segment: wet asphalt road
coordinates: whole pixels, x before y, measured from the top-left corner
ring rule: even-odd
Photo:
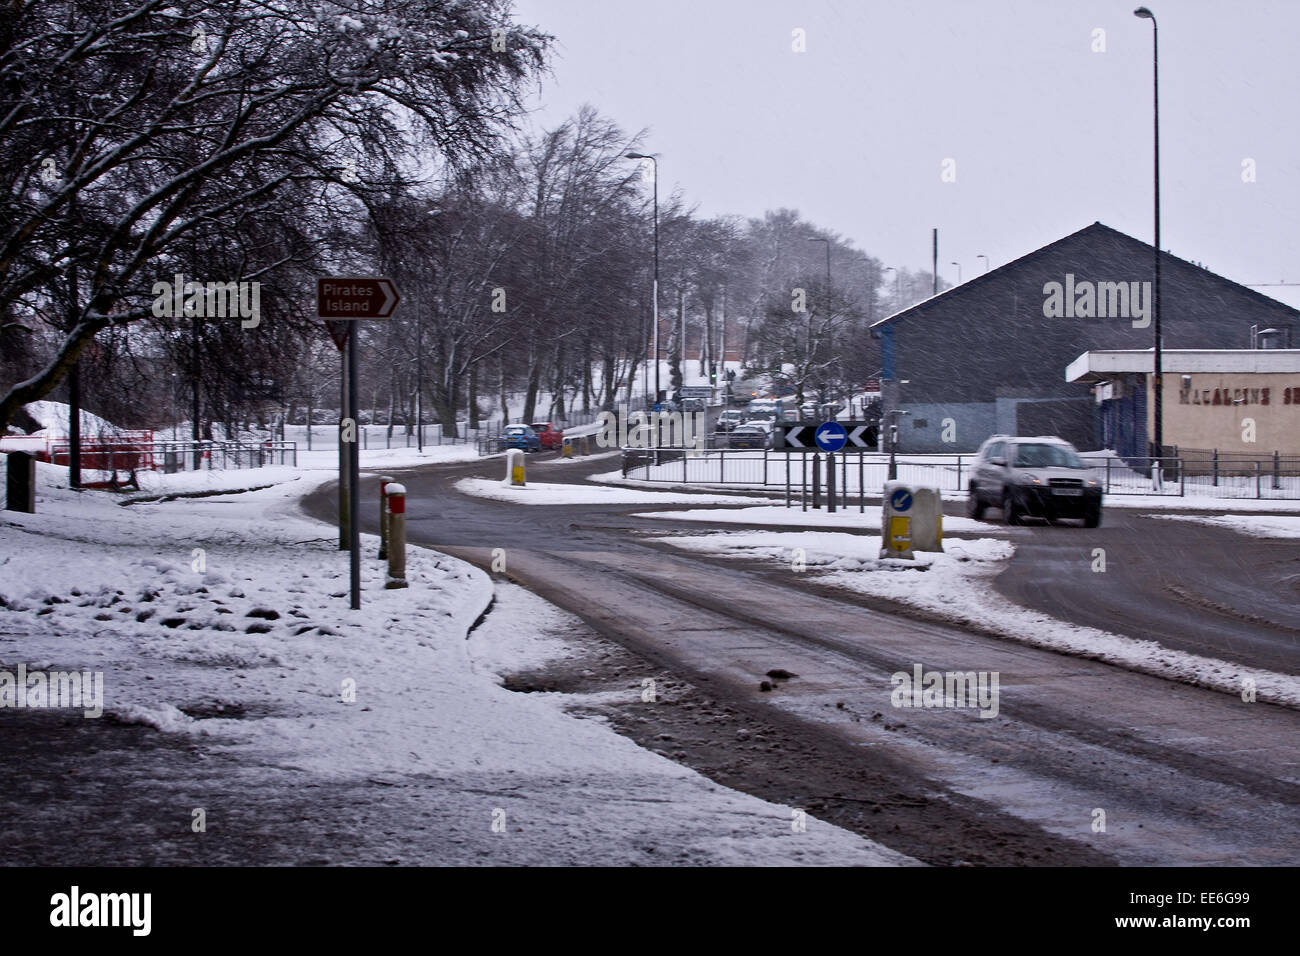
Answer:
[[[998,590],[1012,602],[1077,623],[1206,656],[1288,674],[1300,674],[1300,539],[1268,539],[1251,537],[1200,524],[1149,517],[1131,508],[1108,508],[1098,529],[1070,526],[1031,525],[1015,534],[1016,554],[996,583]],[[1104,571],[1093,571],[1099,557],[1104,557]]]
[[[1300,713],[916,619],[861,596],[820,587],[810,578],[762,564],[685,554],[643,538],[644,532],[705,531],[705,526],[630,517],[646,506],[520,505],[466,497],[451,487],[463,476],[499,478],[504,464],[491,460],[396,472],[408,489],[408,537],[489,569],[494,548],[503,550],[510,578],[580,618],[593,631],[742,709],[762,714],[826,761],[806,769],[812,775],[871,769],[884,787],[940,808],[884,834],[862,831],[918,858],[949,862],[934,848],[955,840],[1001,848],[985,862],[1017,862],[1047,845],[1052,862],[1295,864],[1300,857]],[[1018,554],[997,584],[1008,597],[1064,618],[1270,669],[1296,671],[1294,588],[1295,547],[1238,538],[1230,532],[1138,517],[1113,508],[1102,528],[1044,527],[1013,529]],[[915,663],[937,669],[1000,672],[1002,708],[994,721],[955,709],[899,710],[890,707],[890,675]],[[619,459],[611,455],[589,462],[529,461],[531,481],[579,481],[584,474],[614,469]],[[363,478],[364,529],[375,531],[375,481]],[[327,489],[308,500],[308,511],[329,521],[334,513],[333,494]],[[773,666],[801,675],[763,693],[757,683]],[[1091,827],[1097,808],[1112,815],[1105,835]],[[1092,571],[1096,548],[1106,550],[1106,572]],[[764,795],[758,776],[741,786]],[[1199,586],[1203,567],[1214,579]]]

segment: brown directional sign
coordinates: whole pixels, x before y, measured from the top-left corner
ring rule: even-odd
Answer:
[[[340,320],[375,319],[390,317],[401,298],[393,284],[388,278],[374,277],[328,277],[317,279],[317,314],[321,319]]]

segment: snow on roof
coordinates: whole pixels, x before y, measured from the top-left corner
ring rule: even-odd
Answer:
[[[1184,373],[1300,373],[1300,349],[1163,349],[1161,366],[1164,371]],[[1153,349],[1139,350],[1096,350],[1083,353],[1068,366],[1065,372],[1065,381],[1076,382],[1101,381],[1119,374],[1150,373],[1154,369]]]
[[[31,434],[52,439],[64,439],[69,438],[70,408],[66,403],[43,400],[29,403],[24,407],[27,413],[40,424],[41,428]],[[86,435],[114,435],[124,431],[120,427],[94,414],[83,409],[80,420],[82,433]]]

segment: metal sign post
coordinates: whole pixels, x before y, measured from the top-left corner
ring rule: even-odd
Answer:
[[[391,280],[379,277],[327,277],[317,279],[317,315],[322,319],[343,355],[343,383],[341,396],[345,419],[351,423],[351,440],[345,442],[345,423],[340,421],[340,474],[339,479],[340,547],[350,550],[350,588],[351,608],[358,611],[361,607],[360,586],[359,501],[359,447],[356,433],[359,414],[357,380],[357,333],[351,323],[357,319],[390,317],[401,298]]]
[[[357,336],[355,332],[348,336],[347,354],[348,382],[348,416],[353,424],[353,435],[348,450],[348,477],[349,483],[348,506],[349,510],[348,521],[349,536],[351,609],[359,610],[361,606],[360,589],[359,497],[359,445],[355,435],[358,418],[357,375]]]
[[[835,457],[834,453],[826,453],[826,477],[827,491],[828,513],[836,513],[836,488]]]

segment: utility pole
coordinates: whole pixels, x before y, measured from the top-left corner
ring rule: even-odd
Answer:
[[[933,282],[932,289],[932,295],[938,295],[938,275],[937,271],[938,253],[938,231],[936,226],[932,231],[932,278]]]

